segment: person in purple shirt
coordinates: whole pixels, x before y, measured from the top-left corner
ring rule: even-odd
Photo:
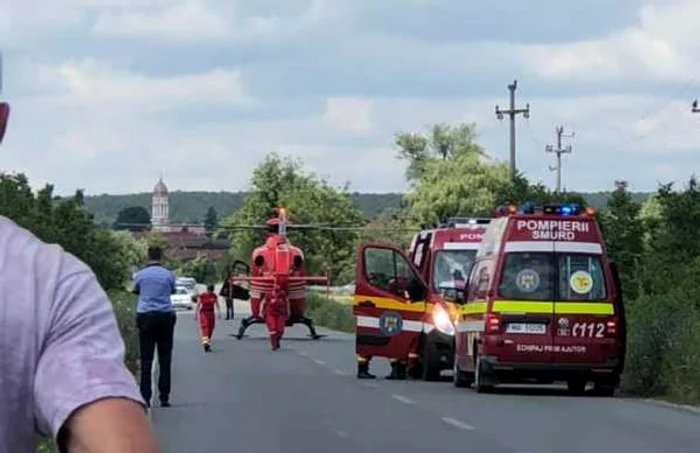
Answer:
[[[89,267],[57,245],[43,243],[28,231],[0,216],[0,362],[0,453],[34,453],[36,449],[35,430],[54,439],[61,453],[156,453],[160,451],[146,412],[146,407],[134,378],[124,364],[125,348],[110,301]]]

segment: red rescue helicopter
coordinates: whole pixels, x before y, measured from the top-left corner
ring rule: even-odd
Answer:
[[[274,301],[281,298],[287,306],[284,327],[289,327],[295,324],[305,324],[309,330],[311,338],[318,339],[324,336],[317,333],[312,319],[305,316],[306,306],[306,292],[309,284],[326,284],[327,297],[330,298],[330,275],[310,277],[307,273],[304,253],[301,249],[291,244],[287,235],[288,230],[353,231],[414,231],[406,229],[381,228],[375,229],[364,226],[317,225],[297,225],[289,223],[286,208],[280,207],[275,210],[276,217],[270,218],[265,225],[230,225],[222,227],[223,230],[250,229],[261,229],[268,232],[265,242],[253,251],[249,264],[241,260],[236,260],[233,265],[233,271],[229,283],[234,298],[251,301],[251,316],[242,320],[238,333],[234,336],[238,339],[242,339],[247,329],[254,324],[268,324],[268,330],[274,331],[266,321],[264,310],[265,301]],[[250,284],[250,290],[239,286],[243,282]]]
[[[284,326],[277,330],[280,338],[284,328],[300,323],[306,325],[313,340],[323,337],[316,332],[312,319],[305,316],[306,302],[306,291],[308,283],[326,283],[329,292],[329,276],[310,276],[306,274],[304,254],[301,249],[291,244],[287,236],[288,224],[286,208],[281,207],[276,210],[277,217],[266,221],[267,237],[265,243],[253,250],[250,266],[238,259],[233,265],[235,275],[231,277],[230,282],[234,294],[246,291],[236,283],[246,282],[250,284],[249,296],[251,303],[251,316],[243,319],[236,338],[241,339],[249,326],[256,324],[266,323],[266,317],[261,311],[262,305],[277,300],[286,305]]]

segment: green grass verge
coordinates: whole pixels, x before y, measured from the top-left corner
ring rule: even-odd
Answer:
[[[317,325],[338,331],[352,333],[355,331],[355,322],[352,305],[343,300],[328,299],[318,294],[310,293],[307,297],[307,311],[306,316],[314,320]]]
[[[117,291],[109,291],[108,294],[112,303],[123,340],[124,339],[126,351],[125,358],[125,362],[130,371],[136,376],[138,376],[139,362],[139,356],[138,335],[135,323],[135,303],[134,296],[126,291],[115,290]],[[53,444],[50,440],[39,437],[37,449],[37,453],[49,453],[55,450]]]

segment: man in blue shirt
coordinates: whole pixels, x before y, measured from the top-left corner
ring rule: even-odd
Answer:
[[[149,406],[152,397],[151,380],[151,373],[154,357],[154,353],[157,345],[160,372],[158,386],[161,407],[170,407],[169,399],[171,387],[171,365],[174,329],[177,318],[171,302],[170,295],[175,293],[175,277],[174,273],[160,264],[162,257],[162,250],[158,247],[148,247],[149,264],[135,274],[133,292],[138,295],[137,310],[137,327],[139,331],[141,373],[140,380],[140,390],[144,399]]]

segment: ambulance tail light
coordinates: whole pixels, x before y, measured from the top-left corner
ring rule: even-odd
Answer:
[[[611,319],[606,322],[606,332],[607,336],[613,337],[617,335],[617,319]]]
[[[498,315],[494,313],[487,313],[485,320],[485,333],[490,334],[501,333],[501,323],[500,319]]]

